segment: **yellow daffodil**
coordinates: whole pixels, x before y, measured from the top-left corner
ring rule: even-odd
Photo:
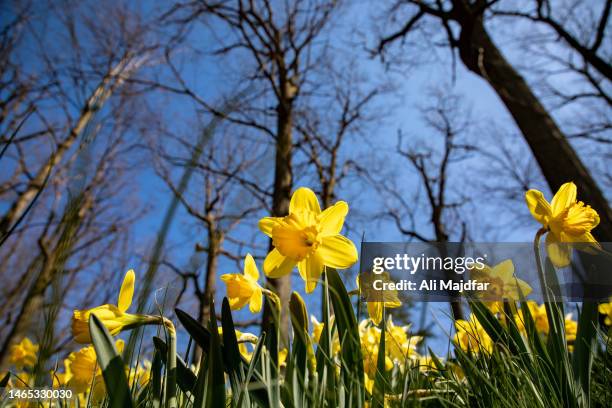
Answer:
[[[286,361],[288,354],[288,349],[286,348],[284,348],[280,350],[279,349],[278,356],[279,367],[285,367],[286,365]]]
[[[55,371],[51,372],[53,387],[56,388],[67,387],[71,378],[72,380],[71,363],[67,357],[64,361],[64,372],[62,373]]]
[[[422,337],[409,335],[410,326],[396,326],[393,321],[390,314],[385,325],[386,330],[385,343],[386,352],[392,360],[392,361],[403,364],[408,359],[413,359],[418,357],[416,351],[417,345],[422,339]]]
[[[612,302],[607,302],[609,303],[603,303],[598,306],[598,310],[601,314],[605,315],[604,322],[605,326],[612,326]]]
[[[151,368],[151,363],[149,360],[145,360],[137,365],[136,369],[129,370],[129,385],[136,385],[141,388],[145,386],[149,382],[150,378]]]
[[[568,349],[571,353],[573,350],[573,345],[576,339],[577,331],[578,327],[578,323],[572,319],[572,313],[566,315],[564,321],[566,341],[568,345]]]
[[[21,370],[25,367],[32,367],[36,364],[39,347],[38,345],[32,343],[30,339],[25,336],[19,343],[15,344],[10,347],[9,362],[14,365],[17,369]]]
[[[313,326],[313,330],[312,337],[314,343],[319,343],[321,335],[325,326],[324,322],[319,322],[316,318],[315,316],[311,315],[311,322]]]
[[[525,197],[527,204],[532,215],[548,232],[546,240],[547,253],[552,263],[559,268],[569,265],[571,261],[571,255],[569,243],[590,243],[598,245],[591,232],[600,223],[600,218],[596,211],[589,206],[577,200],[577,189],[574,183],[570,182],[562,185],[550,203],[544,198],[543,193],[537,190],[528,190]]]
[[[418,362],[420,371],[426,372],[429,371],[439,371],[438,367],[433,359],[430,355],[425,355],[427,356],[421,356],[418,358]],[[441,361],[442,360],[440,357],[436,357]]]
[[[227,291],[227,296],[232,310],[242,309],[248,302],[251,313],[257,313],[261,310],[263,299],[263,292],[261,286],[258,284],[259,274],[255,261],[251,255],[247,253],[244,263],[243,274],[236,273],[234,274],[225,274],[221,276],[221,280],[226,283]]]
[[[130,314],[126,313],[132,302],[134,290],[135,274],[133,270],[129,270],[125,276],[120,291],[117,305],[107,304],[86,310],[74,310],[72,320],[72,331],[75,341],[79,343],[90,343],[91,339],[89,331],[89,318],[92,313],[99,318],[113,336],[119,334],[122,330],[131,328],[141,324],[151,323],[158,320],[154,317]]]
[[[258,340],[257,336],[253,334],[249,333],[244,333],[238,330],[235,330],[235,333],[238,344],[239,351],[242,356],[249,362],[252,356],[252,352],[247,347],[247,343],[256,344]],[[220,337],[223,333],[222,327],[219,327],[218,330]]]
[[[97,359],[94,347],[90,346],[84,347],[77,351],[70,353],[65,364],[66,368],[66,372],[70,372],[71,376],[68,382],[68,386],[76,393],[86,392],[94,384],[94,393],[97,397],[104,395],[104,382],[101,369],[97,363]],[[119,339],[115,344],[118,351],[122,352],[124,345],[123,340]]]
[[[492,351],[493,343],[491,339],[475,316],[472,313],[469,320],[459,320],[455,321],[456,333],[454,337],[454,342],[464,351],[470,351],[474,353],[478,353],[482,351],[489,353]]]
[[[480,295],[484,300],[488,299],[490,301],[484,301],[487,305],[494,313],[503,312],[503,300],[510,300],[515,301],[520,300],[520,293],[525,297],[532,292],[532,288],[524,281],[515,277],[514,272],[514,265],[511,259],[507,259],[492,267],[485,265],[481,268],[475,267],[471,269],[471,277],[481,283],[489,283],[487,292]]]
[[[373,378],[376,374],[379,348],[380,342],[381,330],[377,327],[369,324],[368,320],[364,320],[359,324],[359,329],[362,353],[364,361],[364,369],[367,375]],[[385,355],[385,370],[391,370],[393,367],[393,362],[389,356]]]
[[[311,322],[313,326],[312,339],[313,343],[319,344],[323,330],[325,326],[324,322],[319,322],[316,317],[311,315]],[[333,333],[332,344],[332,351],[334,355],[338,354],[340,351],[340,344],[339,339],[337,333]],[[330,316],[330,324],[333,328],[334,316]]]
[[[547,335],[549,331],[549,326],[545,306],[545,304],[539,305],[534,301],[528,301],[527,304],[530,313],[534,322],[537,331],[542,334]],[[519,330],[524,334],[526,333],[524,321],[524,314],[523,310],[519,310],[517,315],[515,317],[515,321]]]
[[[383,313],[383,308],[387,309],[400,307],[402,304],[398,297],[397,290],[387,290],[383,291],[376,291],[378,293],[372,293],[366,294],[368,315],[373,322],[377,325],[382,321]],[[373,280],[379,280],[385,283],[387,282],[391,282],[388,271],[380,274],[364,273],[357,276],[357,285],[359,289],[363,288],[369,291],[374,291],[373,286]],[[381,301],[379,301],[368,299],[369,297],[380,298]]]
[[[346,216],[348,212],[348,204],[342,200],[322,212],[317,198],[312,190],[303,187],[296,190],[291,198],[288,215],[284,217],[264,217],[259,222],[259,229],[271,238],[274,248],[267,256],[262,267],[267,277],[278,278],[290,273],[296,265],[301,276],[305,281],[307,294],[313,292],[320,276],[325,266],[338,269],[345,269],[351,267],[358,259],[357,251],[353,242],[340,234]]]

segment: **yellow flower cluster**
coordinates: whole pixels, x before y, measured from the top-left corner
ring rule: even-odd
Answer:
[[[455,326],[456,332],[453,339],[454,343],[464,351],[477,354],[482,352],[489,353],[493,350],[493,344],[492,340],[474,314],[470,314],[469,320],[459,320],[455,321]]]
[[[515,277],[514,273],[515,269],[511,259],[507,259],[492,267],[485,265],[481,268],[474,267],[471,271],[471,278],[483,283],[489,283],[487,293],[482,296],[491,296],[491,298],[515,301],[520,300],[521,296],[525,297],[532,292],[532,288],[524,281]],[[493,313],[499,313],[503,312],[503,301],[485,301],[485,303]]]
[[[599,313],[604,315],[604,324],[607,326],[612,326],[612,300],[611,302],[599,304],[598,309]]]
[[[388,371],[397,366],[403,371],[412,366],[417,364],[425,369],[428,365],[424,358],[417,353],[417,344],[422,341],[422,337],[409,334],[410,326],[396,326],[393,321],[390,315],[385,323],[385,370]],[[381,336],[381,329],[373,324],[371,320],[363,320],[359,325],[359,330],[362,353],[364,361],[364,369],[366,376],[366,387],[370,393],[377,370],[378,358]]]
[[[15,344],[10,347],[9,363],[15,366],[19,371],[25,367],[33,367],[37,360],[37,354],[39,349],[38,345],[32,343],[31,339],[24,337],[20,342]]]
[[[471,314],[469,320],[457,320],[455,323],[456,332],[454,336],[454,343],[466,352],[478,353],[483,352],[490,353],[493,348],[493,344],[492,340],[475,316]],[[544,303],[540,305],[533,301],[528,301],[527,306],[534,322],[537,332],[546,337],[549,332],[549,324]],[[577,328],[577,322],[572,319],[572,314],[566,314],[564,321],[565,325],[565,334],[569,351],[574,350],[572,345],[576,338]],[[519,309],[514,316],[514,320],[519,331],[526,337],[525,318],[524,311]]]
[[[64,368],[63,372],[53,372],[52,374],[54,387],[64,387],[72,389],[80,399],[86,400],[87,394],[95,401],[100,401],[104,398],[106,391],[105,385],[101,369],[97,362],[97,357],[93,346],[89,345],[71,353],[64,361]],[[147,359],[132,369],[126,368],[126,373],[132,386],[137,385],[141,388],[149,381],[150,369],[151,364]],[[116,350],[121,353],[124,347],[124,340],[118,339],[115,343]]]

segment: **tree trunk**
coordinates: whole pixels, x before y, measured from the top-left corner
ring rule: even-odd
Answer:
[[[459,40],[460,57],[467,68],[486,80],[490,84],[506,106],[521,131],[533,154],[550,188],[554,193],[565,182],[573,181],[579,186],[579,199],[590,205],[599,213],[601,220],[599,227],[592,232],[601,241],[612,241],[612,212],[607,200],[593,178],[553,119],[534,94],[524,79],[508,62],[494,43],[484,28],[482,16],[474,16],[466,12],[458,18],[462,28]]]
[[[216,276],[218,268],[219,253],[223,239],[220,233],[219,233],[214,226],[208,228],[208,242],[206,268],[205,277],[204,288],[200,302],[198,321],[206,328],[210,319],[211,303],[211,297],[215,295],[216,291]],[[195,364],[199,363],[202,351],[197,345],[194,349],[193,360]]]
[[[292,110],[291,101],[283,103],[279,103],[277,121],[276,153],[275,158],[274,189],[273,193],[272,216],[280,217],[288,214],[292,187]],[[275,279],[268,279],[268,281],[277,293],[280,298],[282,305],[288,305],[291,289],[291,274],[281,278]],[[280,332],[281,334],[281,342],[286,344],[288,340],[289,324],[289,316],[284,308],[281,312]],[[272,316],[269,304],[266,298],[264,309],[262,324],[262,329],[268,331],[271,322]],[[270,249],[274,248],[270,243]]]

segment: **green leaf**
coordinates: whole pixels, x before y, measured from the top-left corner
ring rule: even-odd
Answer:
[[[357,322],[349,296],[343,283],[336,270],[331,268],[326,268],[330,294],[341,344],[341,374],[345,387],[348,392],[348,400],[345,402],[350,406],[355,406],[360,407],[364,405],[365,396],[363,358],[361,351],[361,347]]]
[[[242,385],[244,381],[244,374],[242,358],[237,340],[230,307],[228,299],[224,296],[222,304],[222,317],[221,322],[222,324],[224,353],[223,354],[223,360],[226,371],[227,370],[230,383],[232,390],[232,396],[237,399]]]
[[[196,382],[196,376],[193,372],[182,359],[181,357],[177,355],[177,383],[183,392],[188,393],[192,392]],[[165,364],[167,359],[167,345],[161,338],[153,337],[153,342],[163,363]]]
[[[225,408],[226,400],[224,371],[220,341],[216,319],[216,315],[214,305],[214,300],[211,296],[210,303],[210,316],[208,331],[210,335],[208,353],[203,364],[200,365],[200,369],[194,393],[195,397],[194,408]]]
[[[590,405],[590,386],[591,372],[593,360],[593,352],[596,348],[597,333],[596,324],[598,316],[597,303],[586,301],[582,303],[582,309],[579,314],[578,327],[574,345],[572,366],[575,378],[582,390],[582,403],[585,407]]]
[[[248,385],[252,380],[256,372],[256,367],[259,362],[263,347],[266,341],[266,335],[265,332],[260,335],[259,339],[251,356],[251,361],[250,361],[244,383],[241,388],[239,397],[236,407],[248,406],[250,404],[242,402],[249,399],[249,392],[247,389]],[[268,406],[271,404],[267,400],[267,394],[261,390],[252,390],[250,396],[260,396],[261,406]]]
[[[382,320],[380,324],[381,333],[377,358],[377,369],[374,381],[374,386],[372,402],[372,408],[384,408],[384,398],[386,385],[385,372],[386,374],[385,359],[386,356],[385,351],[386,325],[386,316],[385,309],[383,304]]]
[[[316,357],[318,376],[322,384],[324,394],[321,398],[328,402],[329,406],[333,407],[338,405],[336,398],[337,394],[336,383],[336,372],[335,363],[333,359],[333,349],[332,340],[336,326],[332,322],[329,304],[329,286],[326,272],[323,272],[323,302],[322,309],[323,313],[322,317],[323,327],[316,353]]]
[[[125,407],[133,407],[133,402],[131,396],[127,378],[125,372],[125,364],[115,348],[113,339],[104,325],[94,314],[90,314],[89,328],[92,341],[97,357],[97,361],[102,371],[109,399],[109,407],[116,407],[120,408]]]
[[[162,376],[162,357],[159,351],[155,351],[151,365],[151,380],[149,384],[150,398],[151,403],[153,408],[159,408],[163,399]]]
[[[175,310],[177,317],[189,334],[200,347],[204,351],[208,351],[210,347],[210,341],[211,335],[208,329],[201,325],[197,320],[193,318],[185,312],[177,308]]]

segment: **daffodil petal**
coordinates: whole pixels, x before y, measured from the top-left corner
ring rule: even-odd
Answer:
[[[525,197],[527,205],[534,219],[540,223],[544,225],[548,222],[548,218],[552,216],[551,206],[540,191],[532,189],[526,192]]]
[[[319,220],[321,227],[321,232],[324,236],[329,235],[334,235],[339,234],[342,229],[346,215],[348,214],[349,208],[347,203],[343,201],[339,201],[332,206],[324,210],[320,215]]]
[[[254,290],[249,302],[249,308],[252,313],[258,313],[261,309],[263,301],[263,297],[262,290],[258,288]]]
[[[338,269],[346,269],[352,266],[357,261],[358,257],[357,250],[352,241],[342,235],[326,236],[322,238],[322,242],[317,251],[319,255],[320,255],[324,265]]]
[[[577,192],[576,186],[573,182],[569,182],[562,185],[554,196],[551,202],[552,216],[555,217],[567,209],[576,202]]]
[[[135,281],[135,271],[131,269],[126,272],[120,291],[118,301],[118,308],[121,312],[125,312],[130,307],[133,297]]]
[[[560,242],[558,238],[553,233],[548,233],[546,239],[546,248],[548,256],[553,264],[554,265],[560,268],[568,266],[571,262],[571,247],[566,243]]]
[[[376,325],[380,324],[381,320],[382,320],[383,306],[382,302],[378,302],[371,301],[367,302],[367,306],[368,314],[370,318]]]
[[[532,290],[531,286],[524,281],[520,279],[517,279],[517,288],[518,286],[517,294],[518,296],[518,290],[520,290],[520,294],[524,297],[528,296],[532,291]]]
[[[298,263],[298,269],[301,276],[305,282],[305,289],[306,293],[310,293],[314,291],[322,272],[324,266],[322,261],[320,257],[316,253],[308,257]]]
[[[244,275],[251,280],[255,282],[257,282],[259,278],[259,272],[257,268],[256,264],[251,254],[247,253],[244,263]]]
[[[265,258],[263,266],[264,272],[268,277],[273,278],[278,278],[289,274],[296,264],[295,261],[283,255],[275,248]]]
[[[258,223],[259,229],[265,234],[270,237],[272,237],[272,231],[274,227],[278,222],[280,220],[282,220],[282,218],[276,217],[265,217],[261,219],[260,219]]]
[[[511,259],[506,259],[493,267],[491,275],[499,277],[503,282],[509,282],[514,280],[513,276],[514,274],[514,265]]]
[[[304,187],[299,187],[293,194],[291,198],[289,209],[289,214],[290,214],[306,210],[313,212],[318,215],[321,212],[319,202],[314,192],[308,188]]]

